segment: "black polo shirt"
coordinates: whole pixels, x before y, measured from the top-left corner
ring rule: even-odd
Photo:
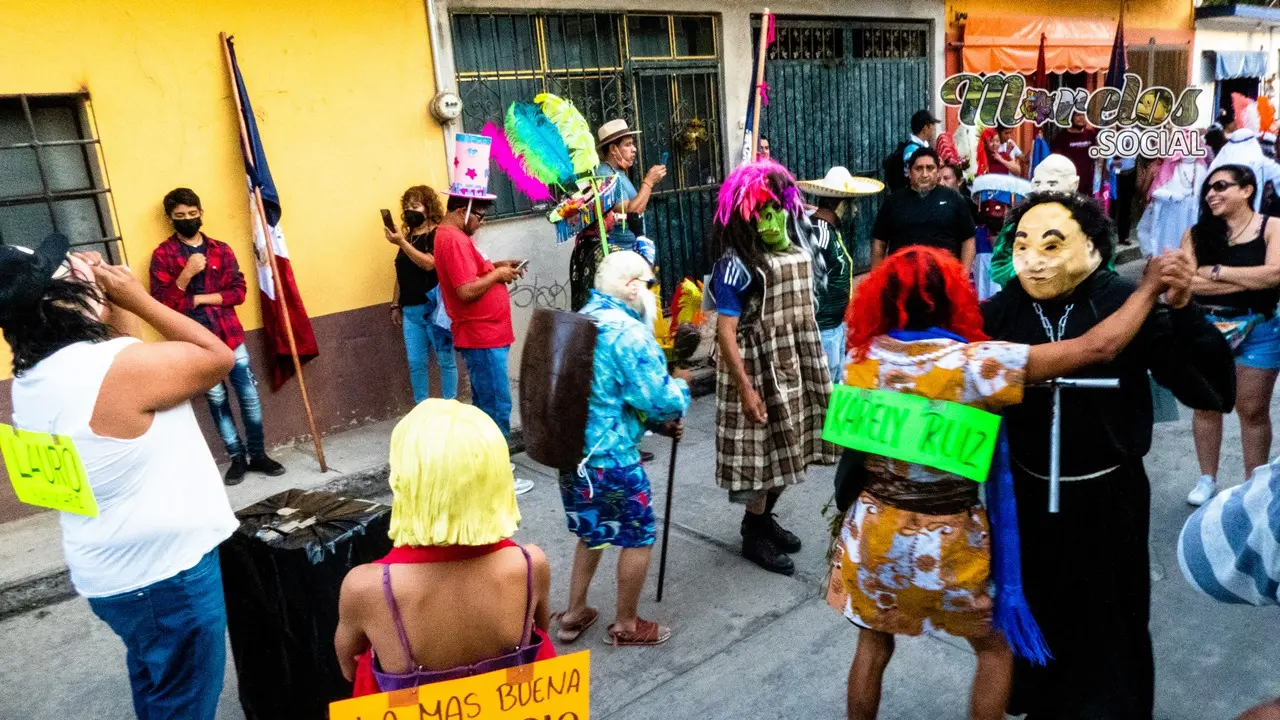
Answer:
[[[961,244],[975,235],[975,225],[967,203],[956,191],[940,186],[936,186],[924,195],[909,187],[895,191],[884,200],[877,216],[872,234],[873,238],[885,242],[887,246],[886,254],[891,254],[897,250],[910,245],[926,245],[944,249],[959,257]]]

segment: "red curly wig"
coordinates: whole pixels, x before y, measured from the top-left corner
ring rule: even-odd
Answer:
[[[859,285],[846,317],[849,329],[848,346],[855,361],[864,361],[873,339],[894,330],[924,330],[935,326],[957,334],[972,342],[986,340],[977,296],[962,265],[947,251],[927,246],[909,246],[891,255]]]

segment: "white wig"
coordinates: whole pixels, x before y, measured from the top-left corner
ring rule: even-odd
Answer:
[[[649,264],[640,254],[630,251],[612,251],[600,263],[595,276],[595,290],[630,303],[635,298],[635,288],[629,287],[633,280],[651,278],[652,272]]]

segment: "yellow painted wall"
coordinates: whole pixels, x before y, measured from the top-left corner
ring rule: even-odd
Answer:
[[[0,0],[0,94],[89,91],[128,261],[136,274],[145,278],[151,250],[171,232],[160,205],[164,193],[177,186],[191,186],[203,200],[206,233],[233,245],[250,285],[249,300],[238,311],[247,330],[261,326],[237,122],[218,32],[232,34],[283,208],[282,221],[300,290],[312,317],[388,302],[393,288],[392,247],[383,240],[378,208],[397,210],[399,194],[410,185],[425,182],[439,189],[447,178],[441,129],[426,111],[435,92],[425,7],[421,0],[362,0],[358,2],[302,2],[298,0],[218,0],[198,4],[145,0]],[[8,352],[0,347],[0,377],[8,377]]]
[[[1096,19],[1114,19],[1119,16],[1121,0],[1073,0],[1069,3],[1058,0],[1020,0],[1013,8],[1006,0],[947,0],[946,16],[948,28],[954,24],[957,13],[966,13],[972,17],[982,14],[995,15],[1045,15],[1057,17],[1078,17]],[[1194,30],[1194,0],[1127,0],[1125,10],[1125,27],[1155,29]]]

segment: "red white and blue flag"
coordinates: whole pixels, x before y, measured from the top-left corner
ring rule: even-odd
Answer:
[[[247,133],[249,148],[243,150],[257,270],[269,364],[272,371],[272,389],[277,392],[295,373],[285,322],[291,327],[300,363],[304,363],[318,356],[318,349],[313,329],[296,284],[283,232],[280,225],[281,209],[278,192],[271,175],[245,85],[236,57],[233,42],[228,38],[227,43],[243,121]],[[267,253],[268,246],[254,189],[260,190],[264,209],[271,236],[270,251],[274,254],[279,278],[273,276]]]

